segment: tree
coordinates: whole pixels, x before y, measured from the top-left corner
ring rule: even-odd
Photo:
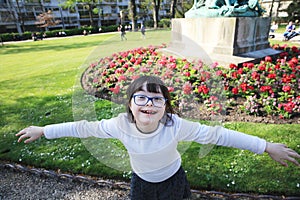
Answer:
[[[93,26],[94,25],[93,20],[93,12],[94,10],[98,11],[99,10],[94,8],[96,8],[94,0],[66,0],[63,5],[68,8],[73,8],[78,4],[82,5],[82,7],[88,10],[89,16],[90,26]]]
[[[152,0],[153,12],[154,28],[156,29],[158,27],[159,15],[159,11],[161,0]]]
[[[297,19],[299,22],[300,18],[300,4],[299,0],[293,0],[289,5],[286,10],[287,14],[288,12],[288,17],[290,21],[294,21],[294,23]]]
[[[185,11],[186,13],[193,5],[194,0],[180,0],[180,3],[178,0],[175,16],[177,18],[184,18]]]
[[[134,32],[137,28],[137,18],[136,20],[137,16],[136,5],[135,0],[130,0],[129,3],[129,10],[132,23],[132,30],[134,30]]]
[[[39,27],[47,27],[54,26],[60,23],[60,21],[59,20],[55,20],[54,15],[53,17],[52,13],[50,9],[48,12],[41,13],[38,17],[37,15],[37,20],[38,20],[35,24]]]

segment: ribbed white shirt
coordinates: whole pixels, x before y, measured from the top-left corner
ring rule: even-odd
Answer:
[[[181,165],[181,159],[177,147],[178,142],[183,141],[194,141],[203,144],[214,144],[222,146],[232,147],[251,151],[258,154],[262,154],[265,150],[266,146],[266,141],[257,137],[234,131],[220,127],[214,127],[203,125],[197,122],[192,122],[181,118],[176,115],[171,115],[174,122],[172,126],[167,126],[160,124],[157,130],[150,134],[146,134],[139,132],[134,123],[130,123],[125,112],[116,117],[106,120],[91,122],[85,121],[71,122],[46,126],[44,133],[46,138],[50,139],[64,137],[73,137],[84,138],[88,137],[109,138],[115,138],[120,140],[124,145],[128,152],[132,169],[135,173],[143,179],[150,182],[160,182],[165,180],[174,175]]]

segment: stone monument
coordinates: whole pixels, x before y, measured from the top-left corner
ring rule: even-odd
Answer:
[[[279,51],[273,50],[270,46],[268,39],[271,21],[271,17],[260,17],[263,11],[256,0],[243,1],[231,0],[195,0],[194,5],[185,15],[186,18],[172,19],[172,30],[171,43],[165,52],[176,54],[186,58],[201,59],[206,62],[217,62],[221,64],[228,64],[232,62],[237,64],[245,62],[255,62],[268,55],[274,55],[279,53]]]

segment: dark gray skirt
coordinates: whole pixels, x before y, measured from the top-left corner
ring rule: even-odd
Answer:
[[[131,182],[131,189],[130,194],[131,200],[180,200],[191,197],[191,193],[189,183],[188,183],[186,175],[181,166],[179,169],[173,176],[166,180],[161,182],[155,183],[148,182],[140,178],[137,174],[133,173],[132,175]]]

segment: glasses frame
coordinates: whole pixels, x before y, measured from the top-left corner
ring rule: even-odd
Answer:
[[[147,97],[149,96],[138,94],[134,94],[132,98],[133,98],[134,102],[137,106],[143,106],[147,105],[149,101],[151,101],[153,106],[156,107],[161,108],[166,105],[166,103],[168,99],[163,97],[157,96],[151,97]],[[147,98],[147,100],[145,104],[137,104],[136,101],[136,97],[137,97],[140,96]],[[161,106],[156,106],[154,102],[152,102],[154,101],[152,100],[156,98],[160,98],[164,100],[164,104]]]

